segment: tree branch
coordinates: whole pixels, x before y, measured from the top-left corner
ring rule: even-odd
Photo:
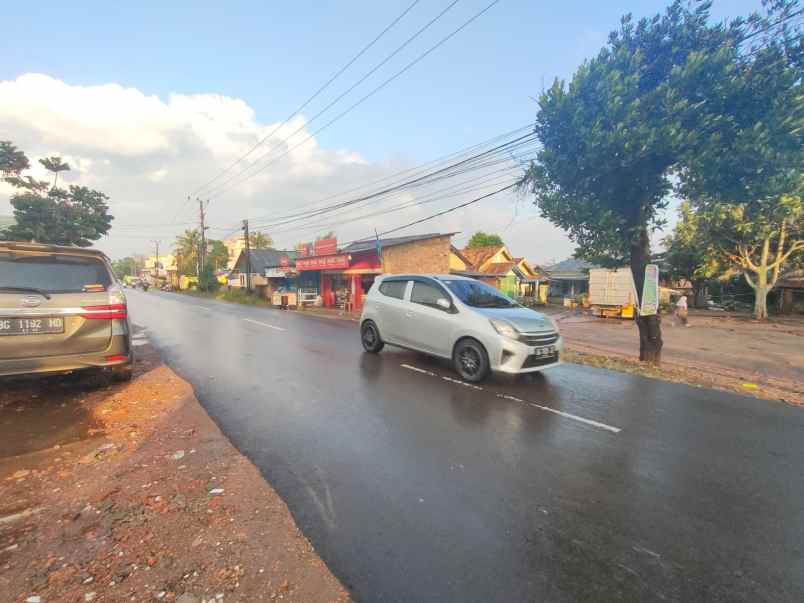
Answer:
[[[742,259],[742,265],[750,269],[757,274],[761,269],[753,263],[750,258],[749,252],[746,248],[741,245],[738,245],[738,251]]]
[[[793,243],[786,253],[776,259],[772,265],[775,269],[778,265],[779,269],[793,253],[804,250],[804,240],[800,241],[797,241]]]
[[[756,285],[751,279],[751,278],[747,272],[743,272],[744,277],[747,282],[752,289],[756,290]]]
[[[771,287],[774,286],[778,279],[782,261],[784,258],[784,247],[786,235],[786,227],[785,220],[782,220],[779,232],[779,238],[777,247],[775,260],[770,266],[773,270],[771,281]]]

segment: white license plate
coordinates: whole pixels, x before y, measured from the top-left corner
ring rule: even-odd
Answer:
[[[556,351],[555,346],[546,346],[548,347],[534,348],[533,355],[540,356],[547,356],[554,355]]]
[[[64,319],[60,317],[47,317],[45,318],[0,318],[0,336],[51,334],[64,333]]]

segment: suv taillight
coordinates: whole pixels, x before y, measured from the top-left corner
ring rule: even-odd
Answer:
[[[127,317],[127,307],[125,303],[120,304],[113,304],[89,306],[82,307],[83,313],[79,315],[86,319],[97,319],[101,320],[124,319]]]

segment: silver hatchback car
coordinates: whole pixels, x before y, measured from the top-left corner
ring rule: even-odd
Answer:
[[[450,275],[389,275],[377,279],[368,294],[361,317],[361,338],[364,350],[376,354],[387,344],[410,349],[451,360],[456,371],[465,381],[480,382],[492,371],[514,374],[538,371],[560,364],[562,342],[558,328],[551,318],[522,306],[492,287],[474,279]]]

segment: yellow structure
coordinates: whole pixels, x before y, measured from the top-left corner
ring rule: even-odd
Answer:
[[[228,253],[227,270],[232,270],[236,264],[237,260],[241,253],[245,248],[245,238],[242,236],[236,236],[223,241],[223,243],[226,248]]]
[[[505,245],[494,245],[479,247],[468,247],[452,254],[449,261],[452,269],[453,262],[457,267],[461,262],[472,267],[466,268],[453,268],[457,270],[469,270],[487,275],[491,278],[496,278],[496,286],[510,296],[540,297],[540,292],[536,288],[542,280],[547,281],[546,277],[533,268],[525,258],[515,257]]]

